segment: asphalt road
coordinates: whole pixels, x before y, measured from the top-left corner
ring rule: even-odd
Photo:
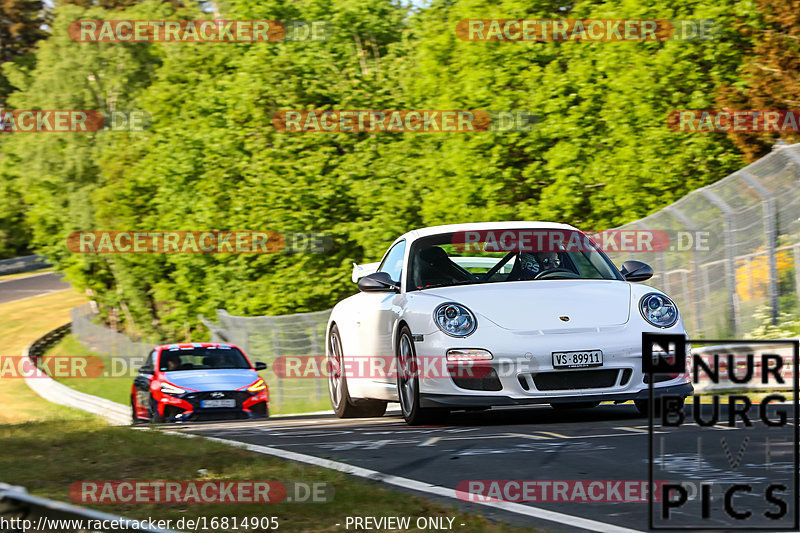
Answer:
[[[69,288],[71,286],[62,280],[63,275],[58,273],[48,272],[4,281],[0,281],[0,303],[3,303],[62,290]]]
[[[445,426],[408,427],[397,414],[388,414],[381,418],[340,420],[327,417],[306,417],[179,426],[178,430],[301,453],[453,489],[466,480],[585,480],[584,488],[590,480],[648,480],[649,471],[649,420],[639,415],[632,404],[617,405],[604,404],[594,409],[557,411],[547,407],[519,408],[452,414]],[[656,526],[699,524],[707,528],[727,529],[746,525],[760,529],[768,526],[789,528],[794,517],[795,488],[793,475],[795,455],[792,405],[770,407],[766,412],[770,419],[778,419],[776,409],[787,409],[789,423],[782,427],[767,427],[758,417],[758,404],[750,410],[753,426],[747,427],[740,421],[730,428],[725,405],[721,410],[719,425],[699,428],[688,405],[684,425],[667,428],[655,423],[653,436],[654,480],[685,482],[690,500],[671,514],[670,522],[659,522],[661,505],[655,502]],[[455,500],[450,501],[491,518],[550,531],[578,531],[570,517],[579,517],[640,531],[649,530],[649,504],[645,502],[594,502],[574,495],[560,502],[523,502],[542,516],[534,517],[517,512]],[[749,521],[733,520],[724,513],[722,492],[737,482],[753,486],[751,495],[738,495],[732,500],[736,509],[753,511]],[[783,483],[787,492],[778,493],[788,504],[788,514],[778,522],[765,519],[762,513],[778,509],[764,498],[767,483]],[[713,482],[710,519],[700,520],[700,482]],[[547,510],[565,514],[569,517],[544,520]],[[706,417],[711,417],[711,405],[701,408]]]

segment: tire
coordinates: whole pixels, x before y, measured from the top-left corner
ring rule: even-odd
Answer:
[[[346,377],[344,374],[342,361],[343,353],[340,335],[335,323],[331,328],[328,338],[328,354],[326,360],[328,366],[328,381],[329,395],[332,407],[337,417],[342,418],[353,418],[382,417],[387,407],[387,402],[382,400],[360,399],[353,400],[349,394]]]
[[[641,415],[645,416],[649,416],[649,400],[645,399],[640,400],[634,400],[637,409]],[[661,404],[660,399],[656,398],[655,410],[654,414],[656,418],[661,417]],[[685,397],[681,398],[677,407],[682,409],[685,403]]]
[[[149,409],[150,413],[150,423],[163,423],[164,419],[159,415],[156,407],[157,403],[151,393],[150,398],[150,405]]]
[[[449,413],[448,409],[434,408],[424,408],[420,407],[419,378],[416,371],[416,354],[411,333],[408,327],[404,326],[400,332],[396,348],[396,355],[398,359],[397,374],[398,397],[404,419],[410,425],[436,424],[443,423],[446,419]],[[410,375],[405,374],[410,370]]]
[[[130,400],[132,420],[132,425],[139,425],[145,422],[147,422],[137,417],[136,404],[135,396],[132,395]]]
[[[601,403],[598,401],[585,401],[583,402],[572,402],[552,403],[550,404],[552,408],[557,410],[580,409],[587,409],[596,407]]]

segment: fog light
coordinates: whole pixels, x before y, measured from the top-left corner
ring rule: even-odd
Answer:
[[[471,361],[489,360],[493,359],[493,355],[488,350],[480,349],[449,349],[446,354],[446,358],[448,362]]]

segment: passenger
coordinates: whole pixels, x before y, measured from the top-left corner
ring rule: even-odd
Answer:
[[[162,370],[172,371],[179,370],[181,366],[180,358],[177,354],[168,352],[162,355]]]

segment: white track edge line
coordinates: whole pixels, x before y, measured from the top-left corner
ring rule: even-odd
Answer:
[[[387,474],[357,466],[282,449],[196,434],[191,434],[168,430],[161,433],[191,438],[201,438],[254,452],[278,457],[338,471],[366,479],[447,498],[456,499],[462,502],[457,496],[456,490],[420,481]],[[512,502],[497,501],[483,502],[476,501],[472,503],[558,523],[601,533],[642,533],[640,531],[584,518]]]

